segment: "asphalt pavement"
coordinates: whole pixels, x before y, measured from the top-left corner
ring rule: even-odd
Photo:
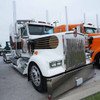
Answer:
[[[27,77],[28,76],[24,76],[20,74],[17,70],[13,68],[11,64],[5,64],[5,61],[4,63],[1,56],[0,58],[0,100],[41,100],[41,99],[46,97],[47,96],[46,92],[45,94],[42,94],[36,91],[31,83],[32,82],[28,82]]]
[[[31,82],[28,82],[27,77],[28,76],[24,76],[18,72],[15,68],[13,68],[11,64],[5,64],[5,61],[4,63],[2,57],[0,57],[0,100],[45,100],[46,96],[47,98],[47,93],[44,93],[42,94],[36,91],[32,85]],[[89,80],[82,85],[82,86],[74,88],[55,99],[58,100],[73,100],[73,98],[81,97],[79,95],[80,92],[82,96],[84,92],[86,95],[89,91],[93,93],[97,90],[98,92],[100,89],[99,85],[100,83],[100,69],[97,69],[96,67],[95,72],[96,73],[95,77]],[[96,85],[99,87],[93,88],[93,89],[90,87],[95,87]],[[86,92],[85,90],[87,90],[87,92]],[[89,89],[91,88],[92,90]],[[89,95],[91,94],[88,94],[88,96]],[[95,89],[95,91],[93,90]]]

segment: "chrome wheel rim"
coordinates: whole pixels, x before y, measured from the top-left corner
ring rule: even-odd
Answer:
[[[31,79],[33,83],[37,86],[39,86],[41,82],[41,78],[39,70],[34,64],[31,69]]]

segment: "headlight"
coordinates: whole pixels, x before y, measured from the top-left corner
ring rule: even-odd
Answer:
[[[52,68],[55,67],[63,65],[62,64],[62,60],[58,60],[60,61],[55,61],[50,63],[50,67]]]
[[[61,66],[62,64],[62,60],[56,62],[57,66]]]
[[[87,59],[91,58],[91,57],[90,53],[87,53],[85,54]]]

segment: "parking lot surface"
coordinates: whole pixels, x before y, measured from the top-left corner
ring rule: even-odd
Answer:
[[[47,94],[42,94],[36,91],[32,85],[31,82],[28,82],[27,77],[28,76],[24,76],[20,74],[17,70],[13,68],[11,64],[5,64],[5,61],[4,63],[1,56],[0,58],[0,100],[40,100],[45,97],[46,97]]]
[[[42,94],[36,91],[32,85],[31,82],[28,82],[27,77],[28,76],[24,76],[20,74],[17,70],[13,68],[11,64],[5,64],[5,61],[4,63],[2,57],[0,57],[0,100],[44,100],[46,99],[43,99],[47,97],[47,93],[44,93]],[[92,85],[92,83],[100,80],[100,70],[96,68],[95,71],[96,74],[95,77],[86,82],[81,86],[73,89],[65,93],[57,99],[63,99],[65,97],[70,96],[77,92],[81,92],[84,88],[85,90],[84,86],[86,86],[90,84],[91,83]],[[81,88],[82,86],[82,90]]]

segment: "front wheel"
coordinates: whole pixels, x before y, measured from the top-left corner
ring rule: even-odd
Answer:
[[[99,69],[100,67],[100,57],[99,55],[96,59],[96,64]]]
[[[40,92],[46,92],[47,90],[47,85],[46,78],[42,76],[42,74],[40,70],[37,65],[33,64],[32,64],[29,71],[31,81],[35,89]]]

